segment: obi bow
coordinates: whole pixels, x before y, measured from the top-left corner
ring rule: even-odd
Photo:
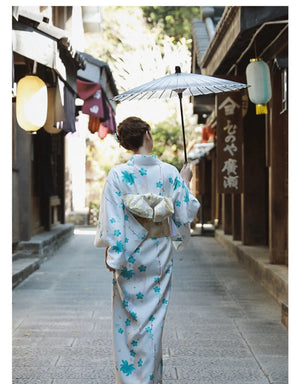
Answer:
[[[171,198],[164,196],[158,195],[151,193],[144,194],[129,194],[123,195],[123,199],[125,207],[132,213],[136,216],[138,216],[146,219],[150,219],[154,222],[161,222],[166,219],[174,213],[174,209],[173,204]]]

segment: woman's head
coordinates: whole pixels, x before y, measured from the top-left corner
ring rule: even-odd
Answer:
[[[144,136],[146,132],[150,132],[151,128],[148,123],[137,117],[128,117],[119,124],[117,128],[117,133],[120,143],[125,149],[135,151],[139,149],[143,144]]]

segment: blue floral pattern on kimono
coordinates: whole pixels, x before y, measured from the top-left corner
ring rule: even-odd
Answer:
[[[156,156],[134,155],[128,162],[112,168],[107,178],[102,196],[98,226],[94,244],[99,247],[108,247],[107,262],[111,268],[115,269],[113,276],[113,339],[116,380],[117,384],[156,384],[162,382],[162,334],[170,293],[173,260],[172,256],[174,248],[181,251],[190,237],[190,225],[197,213],[200,205],[198,201],[190,192],[178,171],[175,167],[159,160]],[[162,237],[148,237],[148,231],[131,211],[124,205],[125,196],[130,196],[141,195],[146,200],[155,197],[167,197],[173,206],[168,218],[170,227],[170,235]]]

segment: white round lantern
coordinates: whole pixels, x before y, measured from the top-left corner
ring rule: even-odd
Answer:
[[[23,130],[31,132],[36,131],[42,127],[45,123],[47,116],[47,87],[45,83],[38,77],[33,75],[29,75],[24,77],[19,81],[17,86],[16,103],[16,115],[18,124]]]
[[[267,63],[260,59],[251,59],[246,69],[246,73],[247,83],[251,87],[248,87],[248,92],[249,98],[256,106],[256,114],[267,114],[267,108],[266,103],[270,100],[272,96],[271,83],[270,72],[269,67]]]

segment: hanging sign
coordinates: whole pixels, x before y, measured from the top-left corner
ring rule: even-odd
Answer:
[[[221,94],[217,94],[217,157],[218,193],[233,194],[242,192],[242,142],[243,138],[242,129],[242,103],[241,94],[238,92],[229,92]]]

